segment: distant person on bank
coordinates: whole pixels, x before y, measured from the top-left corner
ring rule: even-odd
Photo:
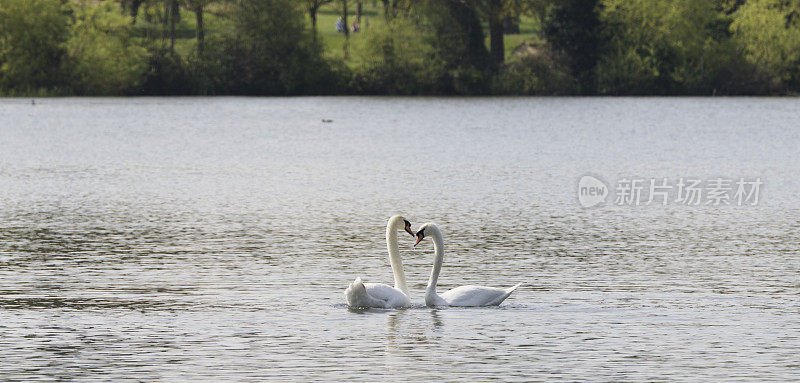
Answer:
[[[336,31],[341,33],[345,32],[345,24],[344,19],[340,16],[337,21],[335,25]]]

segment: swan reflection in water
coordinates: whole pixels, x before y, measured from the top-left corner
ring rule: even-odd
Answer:
[[[439,342],[444,328],[444,322],[439,308],[431,308],[424,310],[409,310],[405,309],[397,310],[387,313],[387,324],[386,337],[387,341],[386,352],[393,353],[415,347],[421,343],[428,344]],[[430,316],[430,321],[424,320],[426,316]]]

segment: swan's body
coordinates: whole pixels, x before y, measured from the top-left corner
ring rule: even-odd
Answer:
[[[405,230],[411,234],[410,224],[401,216],[392,216],[387,223],[386,236],[387,248],[395,282],[394,287],[385,284],[375,283],[363,283],[360,278],[356,278],[345,291],[346,300],[349,306],[354,307],[389,308],[407,307],[411,302],[401,259],[399,253],[397,230]]]
[[[346,299],[349,307],[376,308],[395,308],[404,307],[410,305],[410,297],[400,289],[385,284],[377,283],[363,283],[360,278],[356,278],[345,291]]]
[[[426,294],[426,305],[433,306],[454,306],[467,307],[490,306],[497,306],[507,298],[521,283],[510,288],[506,289],[469,285],[456,287],[440,295],[436,294],[434,289],[433,294]]]
[[[426,291],[425,300],[427,306],[457,306],[466,307],[497,306],[502,302],[522,284],[505,289],[469,285],[457,287],[446,292],[440,295],[436,292],[436,286],[443,262],[444,254],[443,239],[440,231],[436,225],[432,223],[427,223],[421,226],[417,234],[418,238],[417,243],[427,236],[432,238],[434,245],[435,255],[433,268]]]

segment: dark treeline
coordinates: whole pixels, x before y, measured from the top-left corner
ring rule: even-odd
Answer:
[[[342,56],[330,55],[317,27],[320,8],[335,9],[346,21],[361,14],[365,1],[341,0],[0,0],[0,95],[292,95],[317,94],[518,94],[651,95],[794,94],[800,89],[800,0],[393,0],[369,1],[381,7],[382,22],[352,44],[343,35]],[[507,56],[504,35],[513,32],[521,19],[535,20],[540,27],[539,38],[522,46],[519,53]],[[188,17],[192,19],[192,30],[180,29]],[[177,46],[191,40],[191,46]]]

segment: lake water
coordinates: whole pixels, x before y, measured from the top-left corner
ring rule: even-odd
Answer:
[[[262,381],[267,380],[332,381],[776,381],[797,379],[800,368],[800,101],[796,98],[168,98],[88,99],[0,99],[0,380]],[[524,283],[506,302],[495,308],[427,308],[422,298],[434,253],[429,242],[412,249],[413,237],[399,237],[414,306],[403,310],[352,310],[344,304],[343,290],[357,275],[370,282],[392,283],[384,236],[386,219],[400,212],[416,227],[429,220],[440,225],[446,243],[446,257],[438,291],[466,284],[504,287]],[[616,204],[610,196],[606,204],[585,210],[578,202],[577,181],[588,173],[615,187],[624,178],[761,179],[757,205]]]

